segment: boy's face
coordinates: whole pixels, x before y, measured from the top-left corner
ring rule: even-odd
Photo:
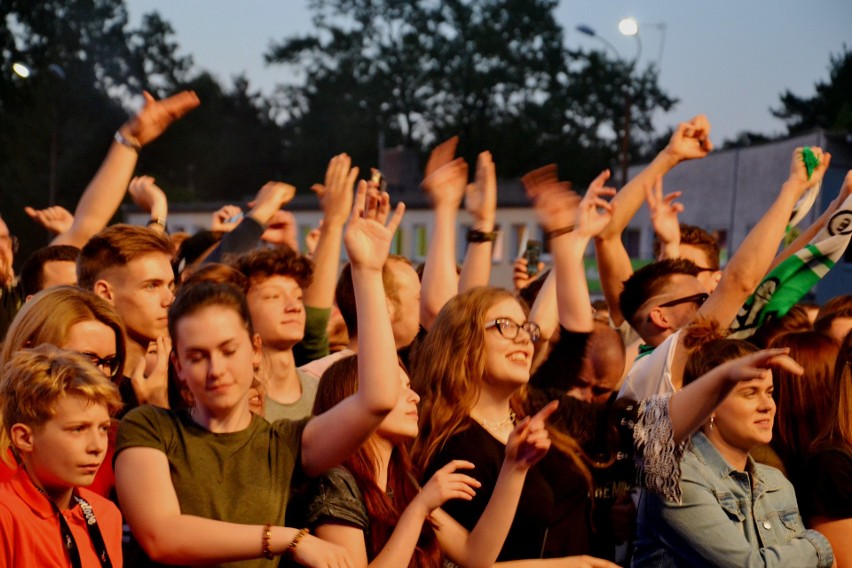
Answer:
[[[54,500],[63,503],[70,499],[71,491],[74,487],[91,485],[106,454],[110,418],[107,408],[102,404],[94,403],[77,396],[62,396],[55,404],[55,416],[39,427],[33,428],[18,424],[13,427],[13,439],[19,450],[30,474]],[[28,430],[25,434],[16,435],[15,427]]]
[[[287,350],[303,339],[306,317],[302,295],[302,289],[294,278],[282,275],[274,275],[261,281],[251,284],[247,294],[247,302],[255,331],[261,336],[264,345],[278,350]]]

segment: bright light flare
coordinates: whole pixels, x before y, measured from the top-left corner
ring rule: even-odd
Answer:
[[[13,72],[20,77],[25,79],[30,77],[31,73],[30,69],[24,64],[19,62],[15,62],[12,66]]]
[[[618,25],[619,30],[623,35],[628,36],[633,36],[637,34],[639,30],[638,22],[632,17],[628,17],[621,20]]]

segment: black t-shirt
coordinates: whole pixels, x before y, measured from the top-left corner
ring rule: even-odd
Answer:
[[[819,450],[810,456],[802,466],[798,487],[798,500],[802,516],[807,524],[814,515],[836,519],[852,518],[852,448],[838,446]]]

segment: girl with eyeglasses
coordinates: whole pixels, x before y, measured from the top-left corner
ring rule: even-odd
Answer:
[[[2,348],[2,363],[8,362],[17,351],[45,344],[50,344],[82,355],[122,389],[119,382],[123,375],[126,339],[123,324],[111,304],[92,293],[73,286],[60,286],[39,292],[23,306],[11,324]],[[89,489],[104,496],[109,496],[114,486],[112,463],[116,425],[114,423],[109,434],[109,443],[106,457]],[[7,467],[0,467],[0,479],[15,472]]]

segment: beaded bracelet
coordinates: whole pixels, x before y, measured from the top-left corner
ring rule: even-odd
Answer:
[[[293,539],[289,544],[287,549],[285,550],[284,555],[285,558],[292,557],[295,555],[295,551],[298,545],[303,538],[311,532],[308,528],[301,528],[297,533]]]
[[[270,549],[271,539],[271,524],[267,524],[263,526],[262,547],[262,553],[263,557],[269,560],[274,559],[274,556]]]

